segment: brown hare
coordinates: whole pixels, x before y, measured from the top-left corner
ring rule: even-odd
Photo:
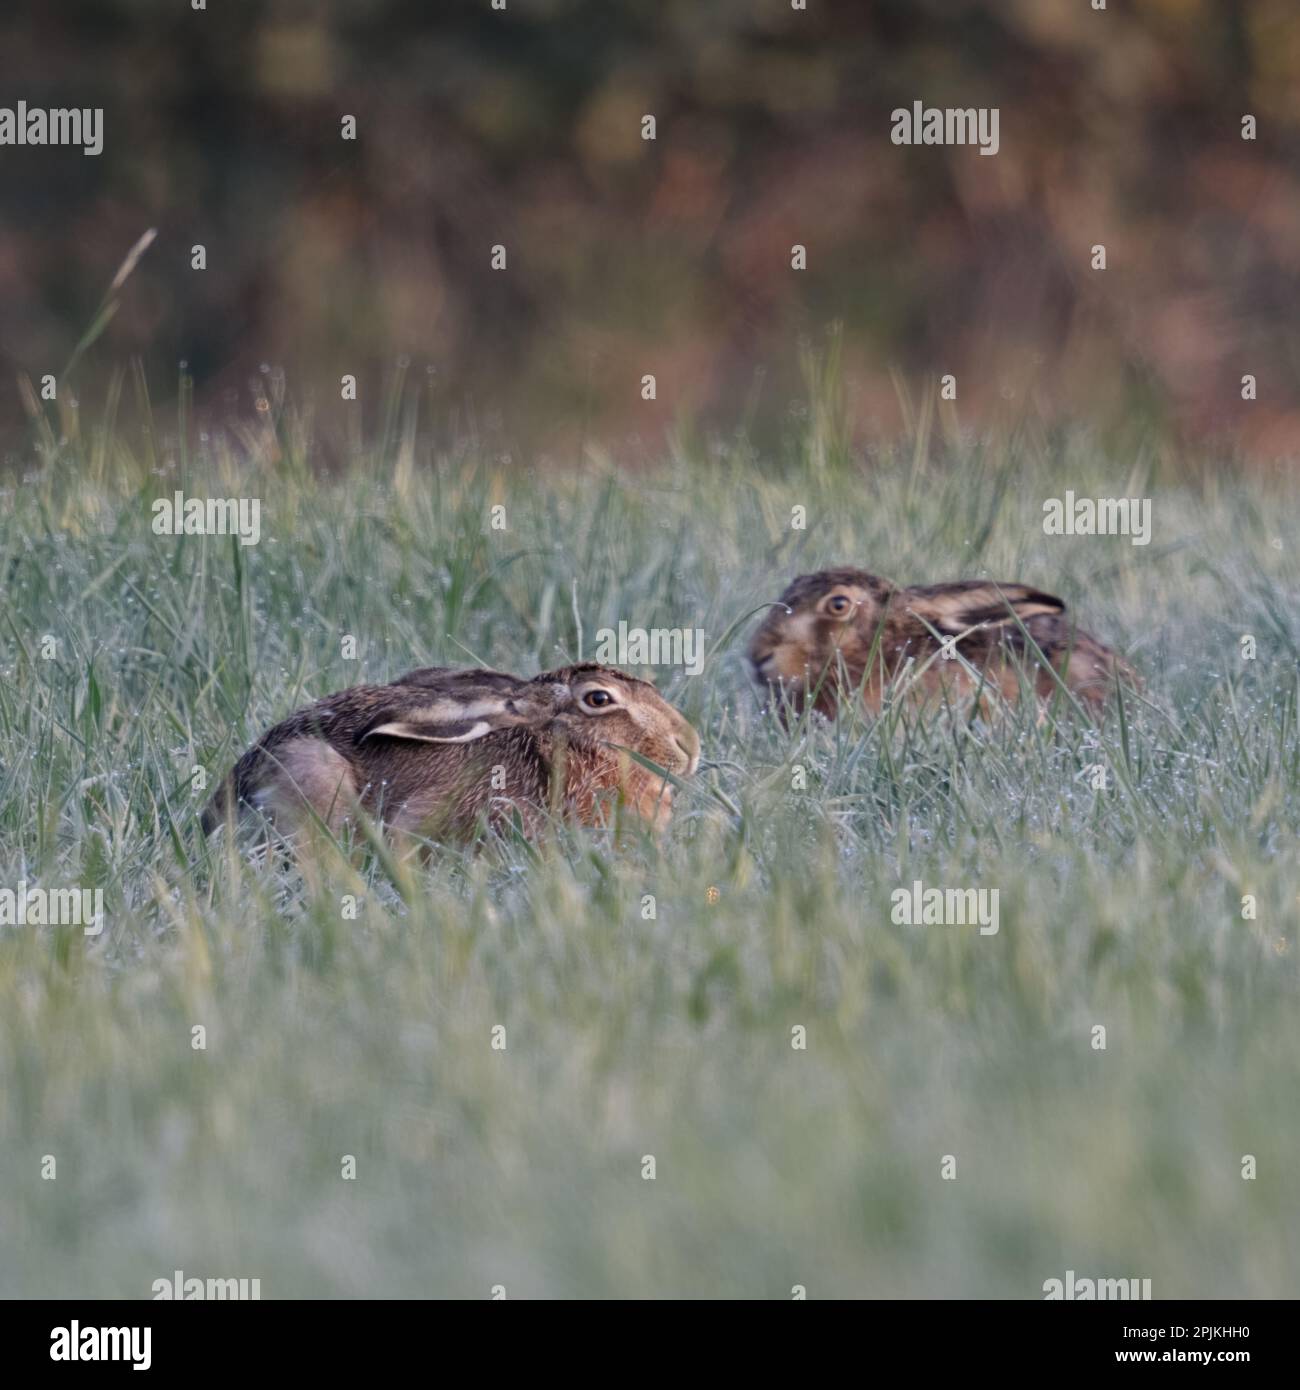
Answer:
[[[811,692],[813,709],[833,717],[842,699],[860,696],[869,712],[878,713],[886,690],[893,682],[913,701],[974,694],[982,688],[1014,701],[1022,690],[1022,670],[1040,699],[1049,699],[1060,683],[1036,656],[1034,645],[1088,713],[1100,713],[1117,678],[1137,686],[1137,676],[1111,649],[1073,626],[1062,600],[1018,583],[970,580],[927,586],[901,587],[857,568],[837,568],[795,578],[753,636],[748,655],[756,680],[783,695],[798,712]]]
[[[694,728],[647,683],[600,664],[582,664],[547,672],[530,680],[495,671],[428,668],[411,672],[389,685],[358,686],[330,695],[276,725],[240,758],[201,816],[204,834],[248,805],[261,811],[286,833],[316,823],[307,806],[335,834],[358,808],[395,830],[432,838],[466,839],[481,824],[500,829],[518,817],[526,834],[536,833],[550,809],[589,826],[601,821],[616,798],[654,829],[664,829],[671,815],[672,788],[667,779],[631,759],[622,749],[633,750],[672,774],[691,775],[698,764],[699,740]]]

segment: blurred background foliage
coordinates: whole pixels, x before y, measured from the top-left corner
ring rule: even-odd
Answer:
[[[11,0],[0,13],[1,104],[104,107],[105,152],[0,148],[0,368],[10,383],[63,367],[126,251],[150,225],[160,234],[124,292],[120,311],[75,372],[82,409],[98,409],[114,372],[138,357],[155,406],[175,395],[184,362],[198,417],[222,424],[287,404],[311,411],[324,445],[373,430],[398,390],[420,400],[420,430],[536,461],[596,443],[629,460],[661,453],[666,431],[736,429],[775,447],[807,407],[806,365],[834,331],[843,409],[858,437],[892,438],[907,422],[908,402],[954,372],[961,420],[975,427],[1026,415],[1087,421],[1118,446],[1136,426],[1178,448],[1194,442],[1265,460],[1300,453],[1300,5],[1291,0],[1113,0],[1104,13],[1083,0],[810,0],[804,13],[779,0],[510,0],[504,14],[484,0],[210,0],[202,13],[183,0]],[[891,145],[890,111],[913,103],[1001,108],[1001,151]],[[12,460],[25,422],[20,391],[0,395],[0,429]],[[339,402],[341,374],[358,376],[360,405]],[[1244,372],[1258,376],[1259,401],[1240,400]],[[1090,269],[1092,244],[1106,244],[1109,269]],[[792,244],[807,246],[808,270],[790,269]],[[490,269],[495,243],[508,247],[508,271]],[[657,376],[658,400],[640,399],[644,373]],[[190,269],[190,247],[207,247],[207,270]],[[1241,139],[1242,115],[1258,118],[1258,140]],[[358,139],[340,139],[342,115],[357,117]],[[657,140],[641,140],[642,115],[657,117]]]

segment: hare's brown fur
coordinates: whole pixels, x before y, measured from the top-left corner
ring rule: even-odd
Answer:
[[[1075,627],[1061,599],[1018,583],[972,580],[906,588],[857,568],[839,568],[796,577],[756,631],[748,652],[756,680],[780,692],[797,711],[811,695],[814,709],[833,717],[842,701],[860,694],[867,709],[877,714],[890,684],[906,685],[909,698],[920,701],[972,694],[981,689],[1015,700],[1026,684],[1045,700],[1063,683],[1090,713],[1100,712],[1117,679],[1137,685],[1132,668],[1101,642]],[[1043,666],[1040,653],[1057,675]]]
[[[587,825],[600,821],[615,798],[658,829],[671,814],[672,785],[619,750],[630,748],[673,774],[690,775],[698,762],[699,740],[689,723],[647,683],[608,667],[586,664],[557,669],[529,680],[500,672],[428,668],[411,672],[390,685],[353,687],[321,699],[273,727],[241,757],[204,812],[204,833],[245,806],[255,806],[288,832],[314,820],[307,807],[334,833],[359,809],[394,829],[432,838],[465,838],[479,825],[500,828],[517,819],[531,835],[552,809]]]

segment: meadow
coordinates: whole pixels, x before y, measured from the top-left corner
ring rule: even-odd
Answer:
[[[648,1297],[1042,1297],[1044,1280],[1076,1275],[1151,1278],[1155,1298],[1300,1296],[1300,970],[1297,946],[1299,559],[1295,485],[1228,466],[1172,471],[1162,452],[1028,426],[982,441],[924,409],[896,448],[861,454],[816,403],[777,449],[681,437],[657,467],[624,472],[596,454],[565,468],[422,447],[401,411],[333,470],[315,468],[310,430],[273,410],[254,428],[201,439],[184,423],[143,436],[102,420],[38,436],[3,490],[0,718],[0,882],[103,887],[107,929],[0,927],[0,1296],[146,1297],[163,1276],[260,1278],[262,1297]],[[485,664],[529,674],[593,653],[595,631],[620,622],[705,630],[703,672],[657,671],[657,684],[701,731],[705,758],[662,842],[559,828],[548,842],[437,850],[424,866],[380,853],[337,857],[311,876],[196,831],[197,811],[246,743],[309,698],[425,664]],[[947,714],[779,723],[751,685],[741,657],[757,613],[794,575],[838,561],[914,583],[990,574],[1055,591],[1141,670],[1147,686],[1097,729],[1060,709],[983,721]],[[150,503],[175,491],[262,499],[261,541],[152,533]],[[1153,540],[1043,535],[1043,500],[1075,494],[1152,498]],[[1000,890],[1000,929],[892,923],[891,893],[914,882]]]

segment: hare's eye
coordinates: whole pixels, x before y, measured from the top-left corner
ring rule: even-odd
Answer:
[[[828,600],[827,609],[832,615],[842,616],[848,612],[851,607],[851,600],[843,595],[836,595]]]
[[[613,703],[613,697],[608,691],[596,689],[589,692],[583,696],[583,703],[589,707],[594,708],[604,707]]]

